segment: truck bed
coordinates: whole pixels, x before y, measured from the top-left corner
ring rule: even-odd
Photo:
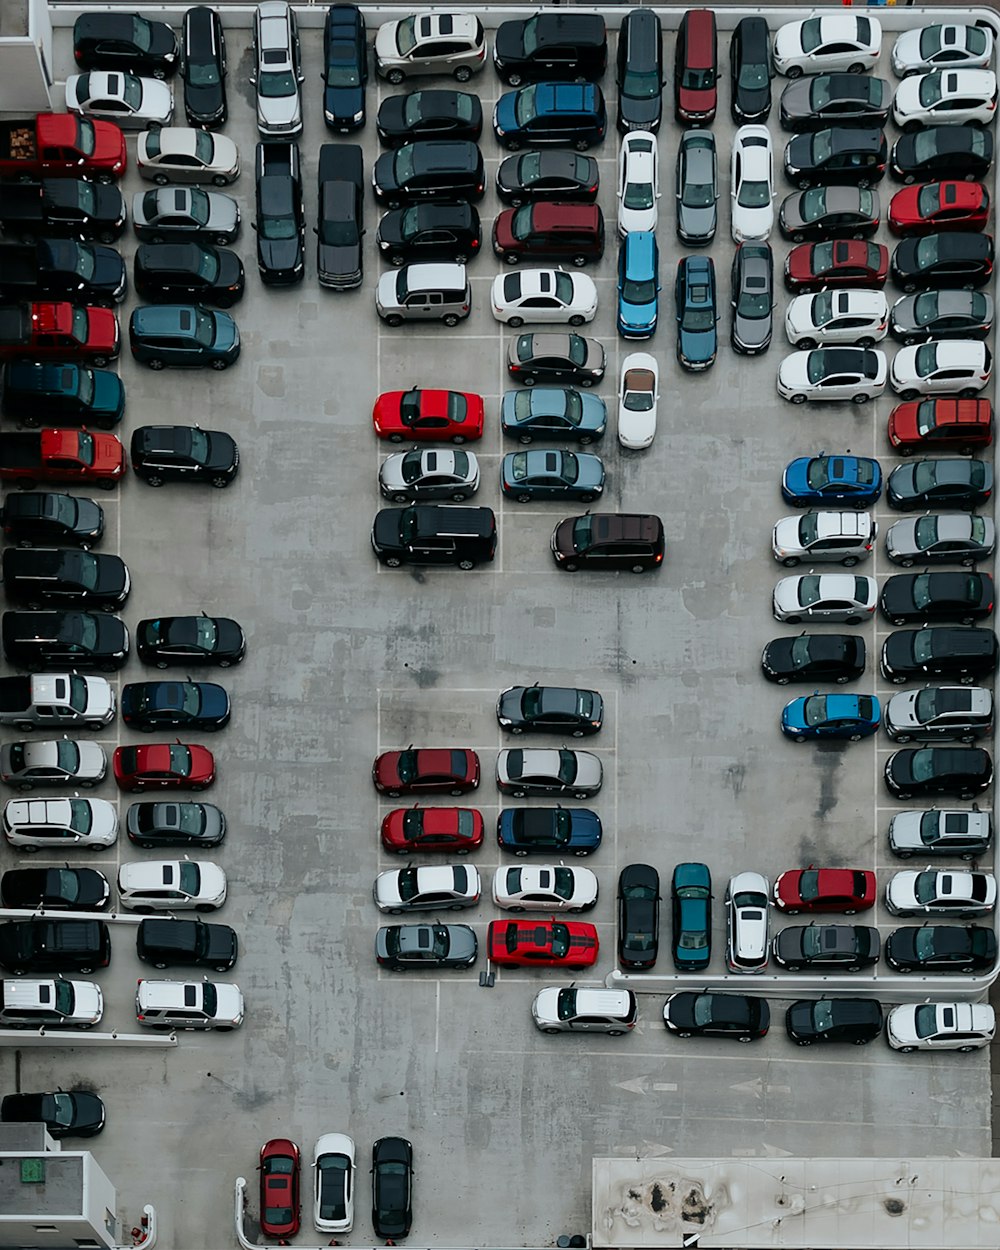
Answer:
[[[362,190],[364,185],[363,154],[361,146],[356,144],[337,144],[328,143],[321,145],[319,154],[318,177],[319,186],[328,181],[349,181]]]
[[[0,433],[0,469],[33,468],[41,465],[41,432]],[[0,315],[5,310],[0,309]]]
[[[33,120],[20,119],[0,122],[0,159],[33,161],[37,158],[36,128]]]
[[[4,184],[0,185],[0,221],[41,221],[44,217],[43,185],[39,182]]]
[[[30,342],[32,331],[30,305],[2,305],[0,309],[0,345],[17,344]]]
[[[27,677],[14,677],[0,678],[0,715],[25,711],[31,703],[31,679]]]
[[[0,244],[0,289],[23,289],[28,296],[34,292],[38,279],[39,269],[37,249],[35,245]]]

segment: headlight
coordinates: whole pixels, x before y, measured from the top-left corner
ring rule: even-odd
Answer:
[[[364,117],[364,109],[358,111],[353,115],[352,120],[355,123],[361,123]]]

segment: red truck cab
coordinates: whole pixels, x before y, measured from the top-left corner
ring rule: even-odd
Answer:
[[[0,175],[92,176],[106,181],[119,177],[125,172],[127,161],[124,134],[115,123],[79,117],[68,113],[42,113],[34,117],[0,122]]]
[[[23,470],[25,476],[63,481],[97,481],[101,485],[121,478],[127,466],[124,448],[117,436],[104,433],[95,433],[82,429],[46,428],[37,433],[41,464]]]
[[[78,359],[85,359],[102,366],[119,355],[120,348],[120,334],[117,316],[113,310],[92,306],[79,307],[65,301],[9,305],[0,305],[0,359],[29,355],[33,359],[62,358],[68,355]]]

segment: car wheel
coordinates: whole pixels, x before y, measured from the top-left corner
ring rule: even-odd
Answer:
[[[906,282],[902,284],[902,288],[905,293],[914,293],[918,288],[916,282]],[[915,342],[916,338],[911,341]]]
[[[391,556],[385,558],[384,563],[388,568],[399,568],[401,564],[400,558]]]
[[[165,363],[162,359],[154,358],[147,361],[148,367],[151,369],[158,371],[164,368]]]
[[[812,1044],[812,1039],[803,1039],[795,1039],[798,1046],[808,1046]]]
[[[785,75],[790,79],[796,79],[802,76],[803,71],[801,67],[797,66],[790,66]]]
[[[392,328],[397,328],[403,324],[403,318],[396,314],[391,314],[384,318],[386,325]]]
[[[472,71],[470,67],[462,65],[456,68],[454,73],[455,80],[460,83],[466,83],[471,79]]]
[[[921,123],[917,121],[908,121],[902,128],[904,134],[913,134],[918,132],[921,128]]]
[[[804,394],[798,393],[793,395],[790,397],[791,403],[799,405],[805,403],[808,397]]]
[[[675,1035],[680,1038],[689,1038],[693,1035],[691,1031],[685,1030],[678,1030]]]
[[[577,267],[583,267],[587,262],[588,258],[584,255],[577,255],[572,258],[573,265]]]
[[[975,398],[978,392],[975,388],[964,388],[959,393],[960,398],[965,399],[970,399]]]
[[[520,258],[517,254],[510,252],[505,253],[503,258],[506,264],[511,265],[519,264]]]
[[[388,441],[398,444],[404,441],[403,433],[397,433],[389,434]]]
[[[581,138],[574,143],[574,148],[578,151],[587,151],[590,146],[590,141]]]
[[[105,244],[111,244],[115,241],[115,236],[114,232],[106,230],[98,232],[98,242]]]
[[[902,801],[909,800],[912,796],[911,792],[899,792],[894,794],[894,797]]]
[[[841,562],[842,566],[850,568],[856,566],[858,562],[858,558],[853,556],[847,556]]]
[[[228,659],[221,659],[217,662],[217,666],[221,668],[226,668],[231,667],[232,661]]]
[[[228,361],[220,358],[216,358],[211,361],[211,368],[216,371],[221,371],[227,368],[229,363]]]
[[[803,338],[794,344],[797,350],[814,350],[817,346],[817,341],[811,338]]]
[[[642,574],[645,570],[646,566],[642,564],[632,564],[631,571],[635,574]]]
[[[460,434],[452,436],[451,442],[456,445],[460,445],[465,444],[467,440],[466,436]]]
[[[443,324],[448,327],[451,328],[457,325],[459,320],[458,316],[455,314],[447,314],[442,319]]]
[[[737,1041],[741,1043],[749,1043],[754,1039],[749,1035],[744,1035],[737,1038]]]
[[[791,236],[793,242],[797,244],[805,241],[805,234],[801,232],[796,232]]]
[[[907,557],[899,560],[900,567],[909,568],[913,567],[915,560],[911,557]],[[962,561],[966,564],[972,564],[968,561]]]
[[[220,233],[214,237],[214,241],[217,245],[224,246],[229,244],[234,241],[229,235]]]
[[[459,796],[463,794],[463,790],[460,788],[454,788],[449,792],[453,796]]]
[[[524,323],[524,318],[517,316],[508,318],[507,323],[511,328],[520,328]]]
[[[396,86],[401,84],[404,80],[405,76],[402,70],[395,68],[389,70],[386,75],[387,81],[392,85]]]
[[[853,396],[853,402],[859,405],[867,403],[870,401],[871,397],[868,393],[860,392]]]
[[[801,622],[801,617],[797,615],[790,615],[783,618],[785,623],[797,624]]]
[[[212,179],[213,185],[220,187],[226,186],[229,180],[223,175],[215,175]]]
[[[562,1030],[552,1027],[548,1027],[543,1029],[546,1034],[555,1035],[561,1032]]]
[[[796,735],[794,740],[797,742],[802,743],[807,740],[806,735]],[[788,914],[793,914],[792,912]]]
[[[514,851],[515,856],[520,857],[526,857],[528,853],[527,850],[519,849]]]
[[[912,739],[912,735],[908,734],[896,734],[893,740],[898,743],[909,743]]]
[[[521,149],[522,145],[521,140],[514,138],[509,138],[505,140],[505,147],[508,151],[515,152]]]
[[[811,188],[811,179],[807,178],[799,178],[796,184],[801,190],[805,190]]]
[[[468,559],[464,559],[458,562],[458,568],[465,571],[472,570],[475,566],[475,561]]]

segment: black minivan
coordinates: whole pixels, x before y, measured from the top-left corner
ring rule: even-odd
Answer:
[[[225,123],[228,114],[226,88],[226,50],[221,20],[214,8],[207,5],[200,5],[188,9],[185,14],[182,29],[182,74],[184,82],[184,107],[188,124],[192,126],[216,127]]]
[[[744,17],[738,24],[730,42],[731,106],[732,117],[737,124],[766,122],[771,108],[771,79],[773,72],[771,57],[769,28],[766,19],[761,16]]]
[[[664,82],[661,20],[651,8],[639,8],[625,15],[618,34],[616,75],[619,97],[617,127],[622,134],[634,129],[656,133],[660,126],[662,110],[662,90]]]
[[[373,172],[373,187],[376,200],[392,208],[429,199],[446,200],[480,200],[485,190],[485,171],[481,151],[474,142],[461,140],[419,140],[383,154],[376,161]]]
[[[551,549],[557,566],[565,571],[574,572],[580,569],[611,570],[627,569],[639,573],[662,566],[665,548],[664,528],[661,518],[652,514],[587,514],[567,518],[558,524],[552,534]]]
[[[15,921],[0,925],[0,966],[13,973],[66,971],[86,974],[110,964],[111,946],[108,925],[100,920],[56,919]]]
[[[453,565],[467,571],[482,562],[492,562],[496,551],[497,533],[495,514],[491,508],[429,505],[419,505],[400,509],[382,509],[376,515],[371,534],[372,546],[380,562],[388,567],[398,567],[404,564]]]

